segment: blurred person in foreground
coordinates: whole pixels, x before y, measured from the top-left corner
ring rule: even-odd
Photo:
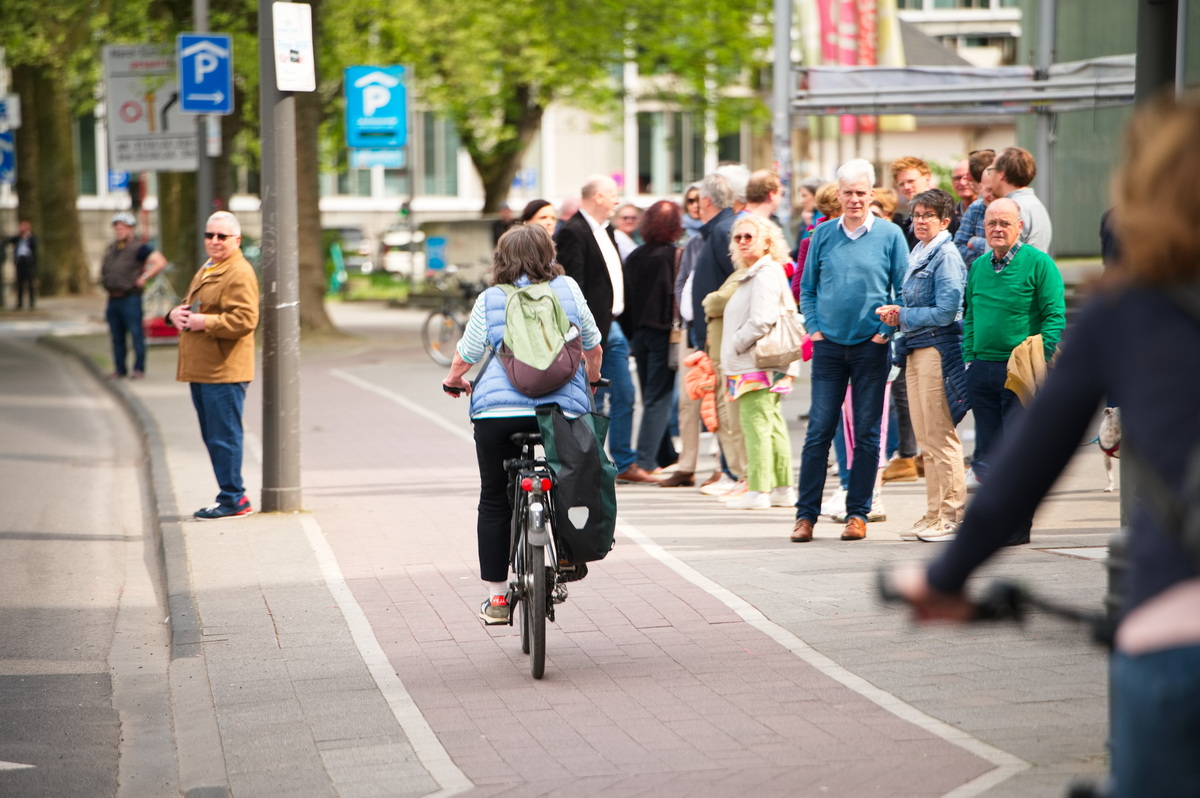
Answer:
[[[190,383],[191,395],[219,489],[215,503],[193,513],[198,520],[221,520],[253,514],[242,476],[244,434],[242,419],[246,392],[255,370],[255,329],[258,323],[260,298],[257,274],[241,252],[241,227],[235,215],[221,210],[207,219],[203,241],[209,258],[194,276],[181,304],[169,311],[168,321],[179,330],[177,381]]]
[[[520,457],[520,448],[510,440],[514,433],[539,431],[534,406],[546,403],[558,403],[566,414],[582,415],[592,410],[588,383],[599,378],[603,352],[600,331],[577,282],[563,273],[551,238],[539,225],[527,224],[512,228],[501,237],[493,255],[492,286],[478,296],[443,385],[469,395],[480,480],[477,526],[477,542],[480,572],[487,594],[478,613],[485,625],[508,624],[510,607],[507,602],[510,529],[512,511],[505,460]],[[498,348],[504,336],[506,295],[499,285],[525,286],[532,282],[549,282],[570,321],[580,329],[586,365],[564,387],[535,399],[513,388],[499,359],[490,358],[473,385],[464,378],[473,365],[485,357],[489,345]]]
[[[1105,397],[1122,408],[1123,468],[1136,467],[1138,489],[1130,519],[1130,540],[1111,670],[1114,797],[1200,795],[1200,624],[1200,546],[1184,542],[1182,526],[1169,506],[1184,517],[1195,514],[1200,497],[1184,477],[1195,467],[1200,424],[1195,402],[1200,389],[1200,230],[1194,222],[1200,215],[1200,150],[1200,101],[1194,93],[1180,101],[1163,100],[1139,111],[1127,127],[1124,158],[1112,182],[1117,231],[1125,242],[1120,269],[1106,276],[1108,289],[1097,293],[1074,324],[1057,362],[1019,427],[1005,442],[986,481],[967,510],[959,535],[930,565],[898,573],[897,584],[921,620],[968,620],[972,611],[963,591],[967,578],[1005,543],[1015,525],[1032,513],[1070,460]],[[1151,482],[1163,491],[1155,500]]]

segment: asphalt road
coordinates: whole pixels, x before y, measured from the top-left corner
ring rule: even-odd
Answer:
[[[166,613],[159,594],[157,563],[148,534],[145,474],[140,435],[120,405],[77,362],[38,345],[25,327],[0,324],[0,515],[0,796],[155,795],[172,790],[175,778],[165,675],[168,659]]]

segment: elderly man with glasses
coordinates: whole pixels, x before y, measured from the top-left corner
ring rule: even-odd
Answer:
[[[253,512],[242,478],[243,440],[242,420],[245,395],[255,369],[255,331],[259,316],[259,288],[257,276],[241,251],[241,227],[235,215],[221,210],[208,218],[203,242],[209,258],[195,274],[181,304],[170,311],[167,319],[180,331],[178,352],[177,381],[189,383],[192,399],[219,488],[215,503],[193,513],[197,520],[218,520],[246,516]]]
[[[1022,244],[1023,223],[1019,206],[1010,199],[997,199],[988,207],[984,219],[989,250],[970,266],[965,295],[963,358],[968,367],[967,386],[975,422],[977,449],[972,471],[979,483],[986,482],[989,461],[1004,434],[1013,426],[1021,407],[1018,397],[1005,386],[1008,376],[1008,361],[1014,350],[1031,336],[1040,335],[1045,359],[1049,363],[1056,350],[1065,326],[1064,285],[1060,271],[1050,256],[1030,244]],[[1028,543],[1031,519],[1013,534],[1007,545]]]

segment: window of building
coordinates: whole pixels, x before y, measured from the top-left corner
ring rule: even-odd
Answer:
[[[419,113],[421,129],[422,173],[422,192],[428,195],[458,196],[458,183],[457,166],[460,140],[452,122],[428,112]]]
[[[688,112],[670,111],[638,112],[638,193],[662,196],[680,194],[690,184],[704,178],[705,147],[702,116]],[[742,160],[742,144],[740,132],[718,140],[718,159]]]
[[[96,153],[96,120],[94,114],[90,113],[78,117],[76,126],[74,140],[76,164],[77,190],[80,195],[97,195],[99,187],[98,163]]]

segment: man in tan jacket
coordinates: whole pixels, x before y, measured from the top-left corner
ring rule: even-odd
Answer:
[[[169,321],[180,330],[177,381],[190,383],[193,402],[198,414],[202,437],[207,447],[220,490],[213,505],[199,510],[193,515],[199,520],[215,520],[245,516],[253,512],[242,478],[243,440],[242,414],[247,386],[254,376],[255,358],[254,332],[259,318],[259,288],[256,273],[240,251],[241,231],[237,218],[222,210],[208,218],[204,235],[208,261],[197,271],[181,304],[169,312]]]

